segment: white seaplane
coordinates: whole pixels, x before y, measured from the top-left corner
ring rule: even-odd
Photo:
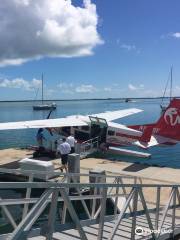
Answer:
[[[152,146],[159,145],[174,145],[180,141],[180,99],[173,99],[169,105],[164,113],[156,123],[143,125],[126,126],[112,121],[118,119],[137,113],[141,112],[142,110],[134,108],[122,110],[114,111],[110,111],[102,113],[83,116],[84,115],[77,115],[69,116],[62,118],[53,119],[35,120],[30,121],[14,122],[0,123],[0,130],[26,129],[30,129],[32,128],[37,129],[41,128],[50,129],[54,133],[62,135],[73,134],[78,141],[81,142],[98,137],[99,137],[99,143],[106,143],[108,146],[108,150],[116,153],[117,154],[130,155],[140,157],[150,157],[149,153],[142,152],[125,149],[119,147],[126,146],[135,145],[142,148],[146,149]]]

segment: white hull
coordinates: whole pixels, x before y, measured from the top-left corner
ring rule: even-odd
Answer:
[[[40,105],[35,105],[33,106],[33,110],[47,110],[56,109],[56,105],[54,104],[38,104]]]

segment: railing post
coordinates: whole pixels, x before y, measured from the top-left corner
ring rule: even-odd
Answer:
[[[135,239],[135,235],[136,221],[137,210],[138,204],[138,189],[137,187],[133,188],[135,189],[135,191],[133,199],[133,210],[132,215],[133,213],[132,219],[132,223],[131,236],[131,240],[134,240]]]
[[[69,154],[68,159],[68,173],[79,173],[80,175],[80,154],[72,153],[74,154]],[[76,176],[72,177],[67,174],[67,183],[73,182],[78,183],[80,182],[80,176]],[[63,203],[62,215],[61,222],[63,224],[65,223],[66,217],[67,207],[65,203]],[[76,189],[70,188],[72,189],[67,189],[67,193],[69,194],[69,191],[73,191]]]
[[[116,187],[116,195],[114,205],[114,217],[117,213],[117,208],[118,200],[118,196],[117,196],[119,193],[119,187],[120,186]],[[119,178],[117,178],[117,184],[119,184]]]
[[[143,208],[144,209],[147,220],[149,227],[149,228],[152,232],[151,231],[152,238],[153,240],[157,239],[155,234],[154,231],[153,225],[150,217],[147,205],[143,194],[142,187],[140,187],[138,192],[140,197]]]
[[[157,237],[158,238],[159,238],[161,234],[161,230],[163,226],[165,219],[171,203],[172,199],[173,195],[174,197],[174,192],[176,192],[174,188],[172,188],[172,191],[171,191],[169,199],[167,203],[164,208],[162,217],[159,229],[158,228],[159,231]]]
[[[160,193],[161,189],[158,185],[157,189],[156,202],[156,209],[155,224],[155,229],[158,230],[159,222],[159,215],[160,201]]]
[[[101,209],[99,223],[98,237],[97,240],[102,240],[103,236],[104,222],[104,218],[106,211],[106,205],[107,193],[107,189],[105,186],[102,190],[102,194],[101,205]]]
[[[61,220],[61,224],[64,224],[66,220],[67,207],[64,201],[63,203],[62,216]],[[70,181],[69,175],[67,175],[67,183],[71,182]],[[67,192],[68,195],[69,193],[69,189],[68,187],[65,191]]]
[[[124,196],[125,194],[125,198],[127,201],[127,196],[126,198],[127,193],[126,189],[123,185],[123,181],[121,177],[119,177],[119,183],[122,184],[122,189]],[[132,212],[132,208],[130,203],[129,207],[129,211]]]
[[[176,199],[177,187],[174,187],[173,199],[172,214],[172,229],[171,238],[174,239],[174,233],[175,223],[176,209]]]
[[[54,226],[56,217],[57,207],[57,202],[59,193],[59,189],[55,189],[52,194],[52,198],[51,205],[49,213],[48,221],[47,230],[46,240],[52,240],[54,230]]]
[[[86,234],[85,233],[81,225],[80,221],[78,217],[70,200],[65,190],[66,189],[61,188],[60,191],[62,197],[69,211],[69,213],[71,217],[74,222],[75,223],[80,235],[81,239],[86,240],[87,240]]]
[[[90,176],[89,177],[89,182],[92,183],[105,183],[106,181],[106,175],[104,170],[93,170],[89,171]],[[95,199],[94,198],[91,202],[91,216],[93,220],[95,214],[96,208],[97,210],[100,204],[100,201]],[[96,188],[90,188],[90,195],[96,195],[100,194],[100,190]],[[92,175],[94,176],[91,176]]]
[[[88,208],[84,199],[81,199],[81,202],[83,206],[88,218],[91,219],[91,216]],[[81,192],[79,188],[76,188],[77,192],[78,192],[79,196],[82,196]],[[71,178],[75,184],[75,182],[73,178],[72,176]]]
[[[28,212],[29,205],[30,204],[26,203],[25,202],[22,216],[22,219],[24,219]],[[26,200],[28,198],[30,198],[31,192],[31,188],[27,188],[26,193],[26,198],[25,196]],[[28,182],[33,182],[33,174],[31,174],[30,173]]]

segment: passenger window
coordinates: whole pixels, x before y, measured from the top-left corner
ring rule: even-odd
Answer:
[[[109,137],[110,136],[114,136],[115,134],[115,132],[110,130],[108,132]]]

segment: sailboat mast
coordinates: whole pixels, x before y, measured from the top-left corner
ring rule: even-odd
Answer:
[[[43,99],[44,101],[43,97],[44,98],[43,94],[44,96],[43,87],[43,72],[42,75],[42,105],[43,103]]]
[[[170,86],[170,102],[172,99],[172,75],[173,67],[171,65],[171,73]]]

